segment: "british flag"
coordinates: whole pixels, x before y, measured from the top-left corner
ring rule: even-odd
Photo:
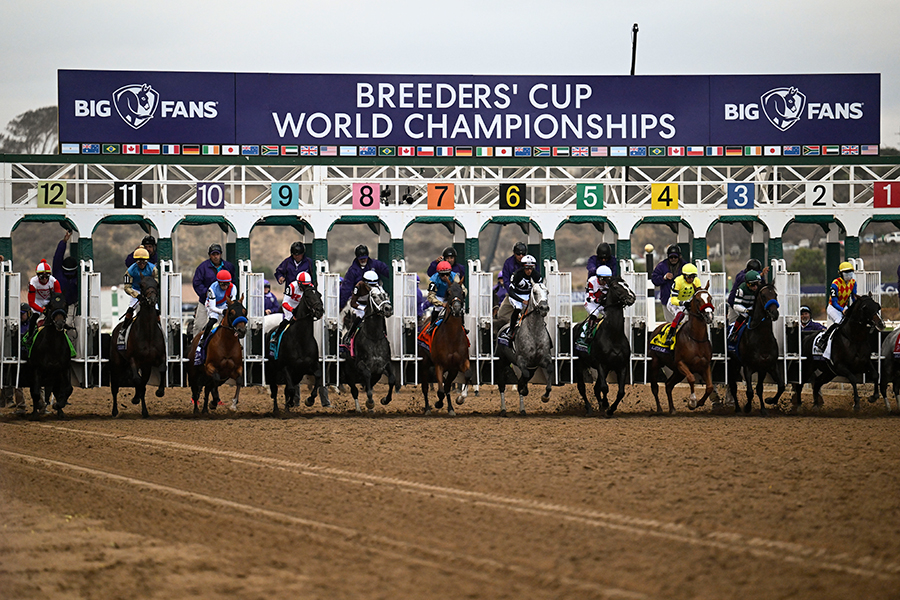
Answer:
[[[859,155],[860,151],[859,145],[841,145],[841,155]]]
[[[318,156],[318,146],[313,146],[304,145],[300,147],[300,156]]]
[[[571,147],[571,156],[589,156],[589,151],[588,147]]]

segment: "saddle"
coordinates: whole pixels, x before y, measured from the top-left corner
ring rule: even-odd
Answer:
[[[40,324],[33,333],[29,332],[23,339],[27,355],[30,356],[32,348],[38,337],[45,328],[47,326],[44,321],[40,321]],[[73,343],[70,337],[67,335],[65,336],[70,352],[71,359],[76,357],[76,351]]]
[[[594,338],[600,325],[605,318],[604,314],[600,313],[592,328],[588,329],[588,323],[591,322],[587,318],[581,322],[582,332],[578,339],[575,341],[575,345],[578,350],[585,352],[589,352],[590,341]]]
[[[206,359],[206,352],[209,341],[217,330],[219,326],[218,322],[213,327],[208,335],[204,338],[200,340],[195,353],[194,364],[196,366],[202,365]]]
[[[670,323],[666,323],[658,334],[651,339],[650,345],[655,350],[666,353],[674,352],[677,334],[669,337],[669,333],[672,327]]]
[[[269,354],[273,359],[277,359],[280,349],[282,339],[284,334],[291,325],[292,321],[288,321],[276,336],[274,332],[270,340],[269,349]],[[211,335],[207,337],[211,337]]]
[[[733,326],[737,323],[732,323],[727,338],[727,350],[739,358],[739,349],[740,341],[750,321],[744,321],[739,328],[735,330]]]
[[[430,352],[432,340],[434,334],[442,323],[444,319],[438,319],[435,323],[433,327],[430,324],[421,330],[417,337],[418,344]],[[467,347],[472,344],[466,336],[467,343]],[[463,325],[462,327],[463,331],[468,335],[468,333]]]

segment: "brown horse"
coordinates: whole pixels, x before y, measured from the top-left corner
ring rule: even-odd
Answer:
[[[201,391],[205,388],[203,414],[208,413],[209,408],[215,410],[220,401],[218,387],[229,379],[234,379],[236,388],[230,409],[236,410],[242,385],[243,370],[242,347],[240,341],[245,337],[247,329],[247,312],[242,303],[243,295],[238,300],[232,301],[226,297],[227,306],[219,326],[211,333],[206,349],[206,356],[203,364],[195,365],[194,358],[202,333],[197,335],[191,345],[188,364],[188,374],[194,406],[194,415],[199,412],[199,399]],[[213,401],[210,407],[209,398],[211,392],[213,396]]]
[[[697,290],[689,302],[687,307],[688,317],[676,334],[676,342],[673,352],[663,352],[650,345],[649,352],[651,358],[650,373],[651,387],[657,406],[657,413],[662,413],[658,395],[659,389],[657,380],[660,368],[664,366],[674,371],[665,383],[670,415],[675,412],[672,395],[673,387],[686,377],[691,389],[689,408],[693,409],[704,404],[713,389],[711,370],[712,348],[708,333],[708,325],[712,323],[714,312],[711,296],[708,291],[709,281],[705,287]],[[705,393],[698,403],[696,399],[694,373],[702,373],[706,386]],[[665,323],[656,328],[650,336],[651,340],[663,330]]]
[[[459,373],[468,374],[470,366],[467,335],[463,326],[464,306],[464,294],[461,286],[455,282],[447,290],[447,307],[441,324],[435,329],[429,351],[419,346],[420,366],[420,378],[425,404],[425,414],[430,414],[431,410],[428,398],[428,389],[431,381],[437,381],[438,400],[435,404],[436,409],[441,409],[446,395],[448,414],[454,417],[455,413],[449,394],[453,382]],[[463,403],[467,394],[467,385],[464,385],[462,394],[457,400],[458,406]]]

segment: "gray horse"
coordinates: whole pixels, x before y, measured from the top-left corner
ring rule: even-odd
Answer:
[[[519,394],[519,414],[525,414],[524,397],[528,395],[528,383],[538,368],[542,369],[546,384],[545,394],[540,399],[546,403],[550,400],[551,387],[555,370],[550,368],[551,362],[552,341],[546,326],[545,319],[549,311],[549,292],[545,285],[539,283],[533,285],[528,306],[524,309],[521,319],[521,323],[515,333],[515,339],[511,346],[505,344],[499,336],[495,355],[499,358],[497,383],[501,399],[501,416],[506,416],[505,390],[508,383],[516,382]],[[500,331],[501,337],[508,328],[507,324]],[[518,377],[514,370],[518,370]]]

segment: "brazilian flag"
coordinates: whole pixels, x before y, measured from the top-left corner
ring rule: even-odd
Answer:
[[[396,146],[380,146],[378,152],[378,156],[397,156]]]

